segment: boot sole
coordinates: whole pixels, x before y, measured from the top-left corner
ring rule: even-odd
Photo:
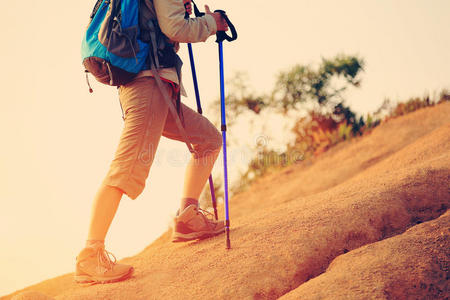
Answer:
[[[98,284],[112,283],[122,281],[127,279],[131,277],[134,272],[134,268],[131,268],[128,273],[125,274],[114,278],[108,277],[95,276],[85,275],[75,275],[74,278],[75,282],[79,284],[95,284],[100,283]]]
[[[199,239],[204,239],[218,235],[225,232],[225,228],[224,228],[214,232],[205,231],[203,232],[195,232],[187,234],[177,233],[179,232],[174,232],[172,239],[172,242],[176,243],[179,242],[184,242]]]

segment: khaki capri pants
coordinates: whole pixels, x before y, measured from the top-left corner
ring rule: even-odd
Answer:
[[[184,141],[169,110],[168,106],[153,77],[141,77],[119,88],[119,98],[124,114],[124,126],[115,155],[103,184],[119,188],[132,199],[136,199],[142,192],[160,140],[161,135],[173,140]],[[206,118],[185,105],[181,103],[181,108],[184,119],[184,127],[194,150],[193,156],[198,159],[220,151],[222,144],[221,134],[213,124]],[[163,83],[175,105],[177,94],[173,85],[167,82]]]

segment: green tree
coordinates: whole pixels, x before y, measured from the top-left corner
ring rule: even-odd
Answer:
[[[258,114],[265,105],[267,95],[257,95],[248,85],[248,73],[242,72],[236,72],[231,79],[227,80],[226,110],[227,114],[227,121],[230,126],[235,122],[237,116],[239,116],[247,112],[252,111],[257,114]],[[217,112],[220,107],[220,98],[212,105]]]
[[[239,116],[246,112],[251,111],[258,115],[263,109],[272,108],[279,112],[286,113],[292,110],[298,110],[302,108],[301,104],[309,103],[315,105],[316,109],[321,108],[333,113],[334,107],[341,103],[343,105],[344,99],[341,94],[350,87],[359,87],[361,82],[360,75],[363,70],[364,64],[364,60],[356,56],[340,54],[330,59],[321,58],[323,59],[317,68],[307,65],[296,65],[287,71],[281,72],[278,76],[273,92],[269,95],[258,95],[254,92],[250,90],[246,84],[247,80],[247,76],[244,72],[239,72],[234,75],[232,79],[227,82],[228,89],[227,100],[227,117],[230,117],[231,123],[236,120],[236,116]],[[218,107],[220,99],[213,106]]]
[[[247,84],[247,74],[240,72],[235,74],[232,79],[227,82],[226,112],[229,126],[233,126],[240,116],[251,123],[252,116],[258,115],[263,111],[278,113],[297,112],[304,110],[308,111],[307,115],[298,114],[299,121],[293,129],[296,139],[293,145],[288,145],[287,150],[283,152],[275,151],[269,147],[257,148],[257,155],[250,162],[246,171],[242,173],[239,183],[232,187],[232,193],[240,192],[246,188],[250,183],[274,169],[286,166],[300,161],[330,147],[338,142],[339,138],[338,131],[342,131],[343,139],[350,138],[351,134],[361,134],[365,123],[363,118],[357,118],[355,113],[345,104],[343,94],[349,87],[358,87],[361,82],[360,75],[363,71],[364,63],[363,59],[355,56],[341,54],[329,59],[323,58],[320,64],[316,67],[305,65],[297,65],[279,74],[272,92],[267,95],[260,95],[251,90]],[[204,204],[208,205],[210,198],[209,194],[205,191],[203,197]],[[215,104],[216,110],[220,105],[218,100]]]
[[[285,113],[289,110],[294,109],[300,109],[299,104],[309,102],[325,106],[333,107],[344,101],[341,94],[351,86],[359,87],[360,83],[359,74],[363,71],[364,61],[356,56],[347,56],[342,54],[330,59],[323,59],[317,70],[310,66],[295,65],[290,71],[280,73],[277,79],[274,91],[271,97],[267,98],[268,102],[266,106],[275,108]],[[340,78],[345,80],[341,85],[337,86],[332,82]]]

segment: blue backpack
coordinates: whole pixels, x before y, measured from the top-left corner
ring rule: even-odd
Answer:
[[[179,117],[180,109],[180,100],[178,96],[176,109],[168,94],[156,69],[174,67],[180,72],[182,62],[176,53],[173,44],[162,32],[158,24],[156,14],[153,5],[153,0],[98,0],[95,5],[90,17],[90,21],[82,43],[82,56],[83,64],[86,69],[86,77],[88,72],[92,73],[96,79],[102,83],[113,86],[119,86],[131,82],[141,70],[150,69],[175,121],[178,128],[191,153],[194,153],[187,134]]]
[[[145,66],[149,51],[150,44],[140,40],[139,12],[140,0],[98,0],[90,17],[91,19],[82,42],[82,56],[83,64],[87,72],[92,73],[96,79],[102,83],[113,86],[117,86],[125,84],[131,81]]]

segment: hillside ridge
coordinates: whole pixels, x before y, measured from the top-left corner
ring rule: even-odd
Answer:
[[[70,274],[51,279],[12,294],[0,299],[36,299],[37,297],[61,299],[276,299],[284,295],[285,299],[342,299],[351,294],[354,299],[366,299],[376,294],[379,299],[388,299],[393,295],[406,295],[424,292],[434,296],[444,293],[442,282],[428,271],[446,267],[445,253],[450,247],[448,233],[449,216],[446,212],[450,202],[450,103],[446,102],[383,123],[367,136],[343,143],[311,161],[292,166],[260,179],[246,191],[230,199],[232,250],[225,250],[224,236],[181,244],[170,244],[168,231],[137,255],[123,260],[134,265],[136,269],[134,277],[127,281],[114,284],[81,287],[74,284]],[[394,259],[399,243],[411,243],[414,252],[403,252],[405,259],[393,265],[391,275],[383,276],[383,256]],[[395,279],[405,275],[399,271],[406,265],[410,266],[410,282],[407,277],[402,284],[394,285]],[[333,280],[339,280],[326,292],[320,291]],[[422,256],[416,254],[421,246],[426,250]],[[437,263],[429,259],[433,255],[442,259]],[[353,268],[346,269],[353,261],[360,262]],[[355,280],[360,274],[366,281]],[[417,281],[418,289],[410,288]],[[364,262],[376,271],[364,267]],[[370,289],[376,285],[377,293]]]

